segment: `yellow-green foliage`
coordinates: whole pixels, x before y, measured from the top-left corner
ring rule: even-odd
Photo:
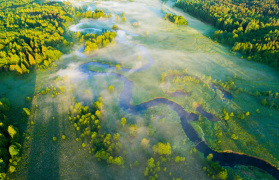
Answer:
[[[19,74],[29,73],[29,69],[33,66],[37,64],[42,68],[47,67],[55,60],[59,58],[62,54],[57,48],[65,42],[64,33],[66,26],[66,22],[71,22],[73,13],[70,6],[57,3],[55,4],[39,3],[41,4],[33,3],[23,3],[22,5],[14,8],[11,8],[6,11],[1,11],[2,21],[3,22],[0,26],[1,31],[0,34],[2,40],[0,40],[0,46],[5,45],[5,49],[1,48],[0,55],[1,53],[0,66],[9,67],[9,69],[15,71]],[[57,13],[54,21],[53,19],[53,11]],[[0,7],[5,9],[5,5]],[[32,12],[28,11],[32,8]]]
[[[94,11],[89,10],[85,12],[83,12],[77,11],[76,14],[77,17],[84,18],[92,18],[97,19],[103,17],[101,18],[106,18],[108,17],[106,13],[103,12],[103,10],[99,10],[97,9]]]
[[[19,154],[20,150],[17,146],[13,145],[12,144],[9,148],[9,152],[11,156],[17,156]]]
[[[153,149],[154,153],[158,153],[160,155],[170,155],[171,153],[171,148],[170,143],[166,143],[166,144],[159,142],[158,144],[153,146]]]
[[[115,152],[119,153],[122,146],[119,142],[120,135],[121,134],[117,133],[112,136],[111,134],[101,134],[101,123],[100,119],[102,115],[101,110],[103,106],[103,101],[101,97],[93,104],[94,110],[88,107],[76,102],[75,104],[71,106],[69,114],[69,120],[77,131],[76,134],[77,134],[76,141],[83,140],[81,144],[83,149],[87,150],[89,154],[94,153],[96,158],[99,160],[103,160],[110,164],[119,165],[124,165],[124,159],[120,156],[114,156]],[[100,150],[99,147],[104,147]],[[62,138],[63,140],[63,135]]]
[[[114,92],[114,88],[111,84],[108,89],[110,93]]]
[[[31,114],[30,110],[27,108],[23,108],[23,115],[30,116]]]
[[[95,37],[96,36],[94,34],[91,34],[90,38],[88,33],[88,39],[85,43],[85,52],[88,53],[97,49],[108,46],[110,43],[114,43],[113,40],[116,36],[116,34],[115,32],[111,32],[107,31],[103,33],[102,34]]]
[[[186,19],[182,16],[178,16],[170,13],[168,14],[166,13],[164,17],[165,20],[169,20],[169,21],[179,25],[187,25],[188,23]]]
[[[176,164],[177,163],[182,162],[184,162],[186,158],[184,157],[176,156],[175,159]]]
[[[121,68],[119,64],[116,65],[116,70],[119,71],[121,70]]]
[[[124,116],[121,120],[121,123],[123,127],[125,126],[126,122],[126,118]]]

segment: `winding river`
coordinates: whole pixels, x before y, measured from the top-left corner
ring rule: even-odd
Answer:
[[[105,75],[109,75],[117,77],[123,81],[124,85],[124,90],[121,92],[120,97],[119,106],[125,111],[129,113],[136,114],[153,106],[160,104],[164,104],[170,106],[168,107],[177,112],[180,118],[182,127],[185,133],[190,140],[194,143],[197,150],[204,154],[205,157],[212,153],[214,161],[218,161],[222,166],[230,166],[232,167],[236,165],[254,166],[266,171],[271,174],[274,178],[279,179],[279,170],[275,167],[263,160],[258,158],[247,155],[230,152],[218,152],[213,150],[199,137],[197,133],[194,129],[189,123],[189,121],[198,120],[198,114],[189,113],[183,109],[180,105],[174,102],[164,98],[157,98],[152,100],[135,106],[130,103],[133,95],[132,90],[134,86],[133,82],[128,79],[124,76],[120,74],[112,72],[95,72],[88,70],[88,66],[94,65],[99,66],[105,68],[109,70],[114,70],[115,68],[108,65],[95,62],[90,62],[81,65],[78,69],[82,72],[88,75],[87,78],[91,78],[93,76],[101,74]],[[137,69],[121,69],[122,71],[126,71],[133,72],[142,71],[147,69],[155,62],[150,56],[147,49],[143,46],[130,43],[127,43],[123,37],[118,34],[127,33],[129,32],[119,31],[117,36],[120,43],[139,47],[143,51],[144,55],[148,58],[149,62],[143,66]],[[83,57],[87,57],[81,53],[85,48],[82,47],[77,54],[78,56]],[[212,114],[205,112],[201,115],[208,117],[215,117]],[[203,109],[201,108],[196,110],[203,112]],[[230,95],[227,99],[231,99]]]

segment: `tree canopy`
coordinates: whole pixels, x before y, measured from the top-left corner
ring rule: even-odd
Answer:
[[[188,23],[186,19],[182,16],[179,16],[169,13],[170,14],[166,13],[164,17],[164,19],[179,25],[187,25]]]
[[[279,32],[279,9],[278,2],[274,0],[221,0],[223,1],[215,0],[177,0],[176,6],[208,23],[213,25],[220,30],[216,31],[212,38],[222,43],[231,45],[233,50],[241,53],[250,60],[267,64],[278,69],[279,67],[279,44],[278,40]]]

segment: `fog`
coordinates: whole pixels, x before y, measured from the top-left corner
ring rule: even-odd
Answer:
[[[32,101],[34,110],[36,105],[45,107],[37,111],[36,115],[30,117],[29,122],[36,121],[34,127],[28,132],[38,134],[51,123],[51,127],[57,126],[55,130],[51,130],[46,139],[43,134],[25,142],[26,148],[24,152],[30,157],[34,166],[38,164],[43,166],[45,159],[36,155],[48,147],[39,139],[42,138],[52,144],[52,136],[60,136],[67,133],[67,141],[59,141],[59,145],[50,144],[56,154],[55,159],[58,173],[62,179],[109,179],[144,179],[143,173],[149,158],[155,156],[151,147],[159,142],[171,142],[173,157],[178,156],[186,157],[186,162],[181,164],[169,163],[167,172],[173,172],[173,177],[185,179],[207,179],[207,173],[202,170],[207,162],[202,153],[198,152],[193,155],[191,150],[197,145],[187,137],[181,126],[178,113],[163,104],[144,109],[136,114],[131,114],[119,105],[121,94],[129,86],[125,86],[125,82],[133,82],[133,87],[129,90],[132,94],[129,106],[134,107],[157,98],[166,98],[177,103],[187,112],[200,115],[195,106],[197,104],[202,105],[205,110],[220,115],[225,107],[234,107],[235,111],[242,110],[243,106],[240,102],[241,97],[234,102],[222,99],[222,94],[220,90],[214,93],[212,89],[207,90],[203,85],[192,86],[191,95],[172,96],[164,93],[184,89],[183,85],[176,87],[171,82],[165,83],[161,81],[161,75],[170,69],[182,71],[187,69],[189,76],[196,77],[201,79],[203,75],[210,76],[215,79],[224,81],[236,74],[240,78],[244,79],[245,85],[240,84],[241,88],[249,85],[248,90],[255,83],[266,82],[261,87],[277,90],[279,82],[277,72],[269,67],[241,59],[239,55],[235,55],[226,47],[212,41],[209,37],[215,29],[208,25],[173,7],[174,2],[169,1],[165,4],[157,0],[113,1],[70,1],[75,6],[87,5],[88,10],[101,9],[114,16],[110,19],[101,19],[95,20],[83,19],[78,23],[69,27],[70,31],[75,32],[94,33],[101,32],[103,28],[110,31],[114,24],[119,26],[115,40],[115,44],[95,51],[89,54],[83,53],[84,44],[75,45],[75,50],[70,54],[64,55],[56,67],[48,74],[39,75],[37,81],[44,76],[47,85],[38,85],[40,90],[51,84],[58,86],[66,86],[66,92],[57,99],[47,96]],[[93,107],[92,103],[98,99],[101,94],[104,100],[104,116],[102,124],[102,132],[114,134],[118,131],[121,135],[120,140],[126,155],[124,156],[127,163],[125,167],[107,166],[105,162],[99,162],[94,156],[81,148],[81,142],[77,142],[73,125],[69,123],[67,114],[73,102],[72,98],[75,97],[78,102]],[[189,26],[178,26],[163,19],[164,14],[169,12],[184,16],[189,21]],[[215,143],[208,138],[210,134],[207,129],[191,121],[201,140],[210,146]],[[138,128],[135,134],[131,137],[129,126],[135,123]],[[147,139],[150,145],[149,149],[142,148],[141,143],[143,137]],[[27,169],[21,168],[19,177],[30,173],[34,168]],[[116,20],[114,15],[120,15],[125,12],[126,22]],[[90,71],[91,67],[103,67],[106,73]],[[128,120],[124,129],[121,125],[120,120],[123,116]],[[137,168],[128,166],[138,160],[140,164]],[[109,92],[108,88],[112,84],[114,88],[114,93]],[[116,71],[115,64],[121,65],[121,71]],[[232,174],[238,172],[237,168],[233,170],[226,167]],[[214,129],[214,124],[207,119],[206,123],[212,125],[211,129]],[[45,156],[51,156],[52,151],[48,149]],[[54,82],[57,77],[65,78],[59,82]],[[26,156],[23,161],[26,165],[30,160]],[[134,27],[133,22],[140,22],[140,26]],[[57,125],[51,116],[58,118]],[[50,167],[52,162],[47,161],[46,167]],[[147,135],[154,129],[154,136]],[[37,147],[36,142],[41,144],[44,148]],[[238,150],[235,143],[232,149]],[[30,148],[37,153],[31,153]],[[110,61],[113,66],[108,66]],[[276,116],[278,112],[272,112]],[[162,179],[168,179],[167,175]],[[125,98],[130,99],[128,94]],[[262,149],[268,153],[267,149]],[[42,171],[47,171],[44,167]]]

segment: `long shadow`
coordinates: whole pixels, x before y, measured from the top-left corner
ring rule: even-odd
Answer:
[[[31,150],[29,155],[28,170],[27,179],[43,179],[52,180],[59,179],[59,151],[60,147],[58,142],[53,142],[52,138],[53,136],[57,137],[59,133],[60,125],[59,127],[56,119],[53,120],[51,117],[48,119],[43,117],[44,115],[40,113],[39,119],[37,116],[32,134],[33,140],[30,146]],[[54,102],[50,102],[49,105],[53,107],[50,108],[51,114],[57,114],[58,112],[57,107],[53,106]],[[41,108],[47,108],[46,106]]]
[[[9,115],[9,123],[14,125],[14,126],[18,128],[21,135],[25,132],[26,132],[27,126],[27,121],[23,118],[22,113],[22,108],[27,108],[31,109],[32,105],[31,102],[27,102],[26,99],[27,96],[32,97],[35,92],[35,89],[37,76],[34,68],[31,68],[29,74],[25,74],[20,76],[18,75],[14,72],[1,72],[0,75],[1,75],[0,82],[0,99],[2,98],[6,98],[9,100],[11,108]],[[25,137],[21,136],[20,140],[20,144],[22,144],[22,148],[25,149],[24,145],[26,140]],[[21,167],[23,163],[24,165],[24,158],[20,161],[19,167]],[[11,177],[16,176],[17,176],[17,172],[16,174],[12,174]],[[22,154],[23,158],[24,154]]]
[[[26,123],[22,121],[22,108],[27,107],[25,108],[29,108],[31,107],[31,103],[30,102],[26,102],[26,98],[27,96],[32,97],[34,93],[35,89],[36,81],[36,74],[34,68],[32,68],[31,70],[30,68],[30,73],[25,75],[19,76],[14,72],[0,72],[0,99],[3,98],[7,98],[9,101],[11,108],[9,115],[10,123],[14,125],[19,129],[21,135],[24,131],[25,131],[27,127]],[[25,138],[21,138],[21,142],[23,145],[24,139]]]

